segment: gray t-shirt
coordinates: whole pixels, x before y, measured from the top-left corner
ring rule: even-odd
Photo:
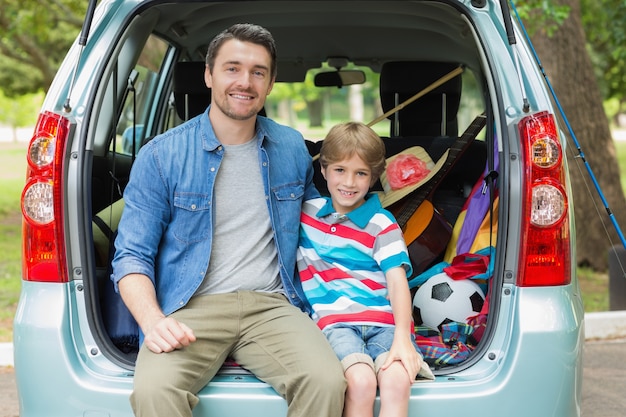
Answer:
[[[214,218],[213,242],[208,271],[201,285],[194,295],[199,295],[234,292],[240,290],[248,290],[270,292],[282,292],[282,285],[279,275],[278,258],[260,169],[258,139],[254,139],[242,145],[224,145],[224,155],[216,179],[213,198]]]

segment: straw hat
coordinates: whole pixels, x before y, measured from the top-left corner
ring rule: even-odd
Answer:
[[[391,162],[400,155],[412,155],[420,159],[425,163],[429,173],[417,183],[409,185],[399,189],[393,190],[389,184],[386,171],[381,174],[380,179],[383,189],[384,190],[378,194],[383,207],[388,207],[403,198],[429,181],[442,167],[446,161],[449,150],[448,149],[435,164],[426,151],[421,146],[414,146],[403,151],[391,157],[387,158],[386,163],[387,168]]]

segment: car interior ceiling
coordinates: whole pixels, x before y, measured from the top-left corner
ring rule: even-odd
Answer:
[[[378,73],[383,62],[401,60],[424,61],[458,61],[475,70],[479,67],[475,41],[470,35],[468,24],[456,8],[441,4],[425,2],[421,3],[387,1],[383,2],[360,2],[356,13],[352,2],[328,2],[321,13],[314,2],[290,2],[288,7],[284,2],[269,3],[253,2],[246,3],[246,21],[254,22],[268,28],[276,40],[278,50],[279,68],[278,81],[291,82],[303,81],[307,71],[312,68],[317,68],[331,56],[346,56],[357,65],[370,67]],[[204,3],[158,5],[160,16],[154,31],[186,52],[188,60],[197,61],[203,60],[208,41],[222,29],[241,20],[240,10],[226,4]]]

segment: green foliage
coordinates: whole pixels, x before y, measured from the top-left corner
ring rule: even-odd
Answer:
[[[620,178],[621,184],[625,194],[626,194],[626,142],[622,141],[615,141],[616,152],[618,165],[620,166]]]
[[[319,88],[314,86],[314,77],[316,73],[334,70],[325,63],[323,63],[322,67],[318,69],[309,70],[304,81],[299,83],[276,83],[271,94],[271,98],[277,100],[290,99],[295,100],[312,101],[322,99],[328,89],[336,90],[338,88],[332,87]],[[356,69],[364,71],[367,81],[364,87],[364,94],[368,97],[377,97],[378,85],[378,75],[367,67],[357,67],[351,64],[342,69]]]
[[[326,71],[335,71],[324,62],[321,68],[308,71],[304,81],[296,83],[276,83],[266,102],[266,108],[270,116],[292,126],[296,127],[298,118],[310,120],[308,125],[297,126],[299,130],[306,130],[308,134],[315,130],[314,136],[306,138],[323,138],[329,126],[339,122],[344,122],[350,120],[350,110],[347,105],[351,87],[347,86],[341,88],[333,87],[315,87],[314,82],[315,74]],[[361,87],[360,94],[362,95],[365,108],[365,121],[369,121],[377,116],[374,103],[378,103],[379,75],[367,67],[358,67],[351,63],[342,69],[352,70],[357,69],[365,72],[366,81]],[[324,132],[320,137],[319,131]]]
[[[601,90],[605,99],[615,98],[623,104],[626,93],[626,3],[622,0],[580,0],[583,26],[585,30],[589,52],[592,59]]]
[[[609,295],[608,284],[609,278],[607,273],[600,273],[589,268],[579,267],[577,273],[579,280],[583,302],[585,312],[594,312],[609,311]]]
[[[22,143],[17,144],[7,143],[0,143],[0,218],[11,214],[20,213],[20,203],[21,193],[24,185],[26,170],[26,146]],[[0,251],[0,254],[4,252]]]
[[[7,221],[7,218],[0,218],[0,250],[2,254],[0,261],[0,342],[10,342],[12,339],[11,323],[16,310],[21,286],[21,223],[16,221]]]
[[[24,144],[0,143],[0,342],[10,342],[12,337],[11,322],[16,309],[21,285],[21,221],[20,204],[21,192],[24,185],[24,177],[26,169],[26,148]]]
[[[615,99],[618,105],[611,114],[626,113],[626,2],[622,0],[579,0],[581,19],[587,42],[587,49],[591,58],[600,90],[605,100]],[[522,19],[529,33],[541,30],[551,35],[569,15],[569,7],[562,5],[563,0],[522,0],[518,2],[510,1]]]
[[[0,61],[0,88],[8,98],[47,89],[68,49],[80,31],[87,4],[85,0],[54,0],[43,3],[37,0],[0,0],[0,53],[3,57]]]
[[[529,33],[533,33],[536,31],[544,31],[549,37],[557,30],[559,26],[569,15],[570,10],[568,6],[561,5],[554,1],[546,0],[522,0],[517,2],[510,1],[512,8],[517,11],[525,26]]]
[[[1,89],[0,92],[0,124],[6,125],[14,128],[31,126],[35,124],[37,119],[38,111],[42,104],[44,96],[42,92],[27,94],[11,98],[6,97]]]
[[[600,89],[605,100],[617,98],[619,105],[616,112],[622,112],[626,111],[624,107],[626,91],[626,2],[622,0],[579,0],[582,23],[585,32],[589,54],[592,60]],[[527,27],[529,33],[539,30],[544,30],[548,35],[552,34],[569,14],[569,8],[558,4],[553,0],[522,0],[517,6],[517,11]]]

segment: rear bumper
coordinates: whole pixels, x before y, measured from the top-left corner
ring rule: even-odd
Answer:
[[[571,298],[568,288],[558,289],[520,289],[515,302],[509,300],[511,314],[504,314],[506,299],[497,325],[507,330],[496,335],[490,342],[490,347],[479,361],[464,371],[437,377],[435,381],[413,384],[409,416],[436,415],[444,410],[470,417],[531,416],[580,416],[582,376],[582,352],[584,337],[582,304]],[[107,416],[133,416],[128,399],[132,389],[132,373],[112,365],[102,366],[107,361],[82,336],[76,309],[69,301],[72,284],[24,283],[14,326],[14,358],[21,417],[82,415]],[[254,415],[258,417],[286,415],[286,403],[270,386],[249,375],[234,372],[219,375],[199,393],[201,402],[194,412],[196,416],[231,416]]]

